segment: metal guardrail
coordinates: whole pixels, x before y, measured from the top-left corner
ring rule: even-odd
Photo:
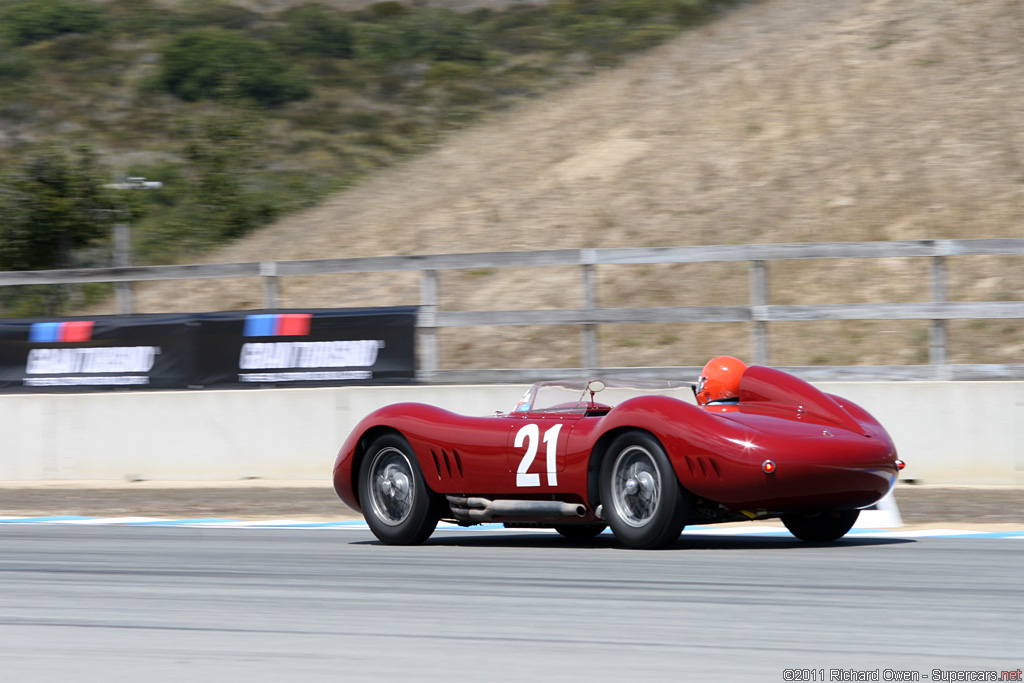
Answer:
[[[767,327],[768,322],[842,320],[931,320],[928,366],[861,366],[789,368],[798,375],[813,380],[923,380],[1024,379],[1024,365],[947,365],[946,321],[955,319],[1024,318],[1024,301],[954,302],[947,301],[945,259],[951,256],[1024,255],[1024,239],[967,239],[847,243],[797,243],[677,247],[496,252],[166,266],[125,266],[100,269],[0,272],[0,286],[102,282],[125,283],[148,281],[253,277],[262,278],[265,308],[277,308],[278,278],[290,276],[401,271],[421,271],[421,305],[418,323],[421,354],[420,381],[434,383],[526,382],[538,377],[586,375],[598,370],[604,375],[665,378],[694,377],[698,368],[601,368],[595,327],[601,324],[743,322],[751,323],[752,361],[768,364]],[[767,262],[800,259],[862,259],[867,258],[930,258],[930,302],[783,306],[768,304]],[[681,307],[603,308],[597,306],[594,268],[599,265],[702,263],[711,262],[749,262],[750,305]],[[447,326],[581,325],[582,368],[557,368],[522,370],[440,370],[437,330]],[[576,266],[580,267],[583,309],[480,311],[438,311],[439,292],[438,271],[533,266]],[[122,286],[119,304],[122,313],[131,314],[131,297]]]

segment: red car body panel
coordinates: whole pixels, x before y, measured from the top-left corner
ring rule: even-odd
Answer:
[[[726,514],[773,516],[788,512],[840,510],[870,506],[890,491],[898,474],[896,450],[884,428],[862,408],[842,398],[828,395],[792,375],[769,368],[751,365],[741,379],[739,404],[702,407],[663,395],[637,396],[614,406],[584,411],[572,405],[566,411],[514,412],[487,417],[467,417],[424,404],[402,403],[378,409],[359,422],[343,445],[334,464],[333,483],[338,496],[353,509],[362,509],[356,485],[360,461],[370,442],[383,432],[400,433],[409,443],[429,487],[438,494],[561,501],[586,505],[586,514],[580,521],[597,521],[598,492],[595,478],[604,449],[619,432],[640,429],[653,435],[666,450],[680,484],[697,499]],[[775,470],[766,473],[764,463],[771,460]],[[722,521],[711,515],[703,521]]]

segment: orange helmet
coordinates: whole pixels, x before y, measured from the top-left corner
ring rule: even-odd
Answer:
[[[738,398],[740,381],[747,367],[743,361],[730,356],[718,356],[709,361],[703,368],[700,379],[695,391],[698,404],[706,405],[710,402],[733,398]]]

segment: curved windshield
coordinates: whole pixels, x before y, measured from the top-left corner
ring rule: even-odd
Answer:
[[[592,405],[590,388],[594,378],[579,379],[559,380],[539,382],[532,385],[512,411],[517,413],[534,412],[552,412],[583,413]],[[629,380],[601,379],[604,387],[593,396],[593,404],[609,408],[636,396],[657,394],[692,401],[692,389],[689,383],[664,380]]]

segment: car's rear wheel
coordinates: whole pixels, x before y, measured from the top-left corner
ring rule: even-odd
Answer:
[[[857,509],[816,513],[793,513],[782,515],[781,520],[786,527],[795,537],[808,542],[828,542],[836,540],[844,536],[853,526],[860,515]]]
[[[615,439],[603,460],[600,478],[601,499],[604,517],[621,543],[629,547],[650,549],[664,547],[676,541],[685,524],[688,507],[688,494],[680,485],[670,461],[660,443],[652,436],[643,432],[628,432]]]
[[[410,545],[422,543],[432,534],[439,520],[432,493],[426,484],[411,448],[405,439],[395,434],[387,434],[374,440],[363,459],[360,469],[360,502],[367,523],[374,535],[384,543],[396,545]]]
[[[608,527],[603,524],[578,524],[574,525],[554,525],[555,531],[567,539],[576,540],[585,540],[593,538],[602,533]]]

